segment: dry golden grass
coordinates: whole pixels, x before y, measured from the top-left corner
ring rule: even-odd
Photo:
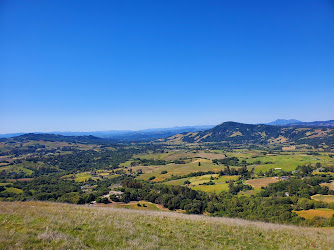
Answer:
[[[325,195],[315,194],[317,195],[313,195],[311,198],[315,200],[321,201],[329,203],[334,202],[334,195]]]
[[[299,216],[304,218],[307,219],[311,219],[315,217],[316,216],[320,217],[329,218],[333,215],[334,215],[334,210],[330,209],[311,209],[309,210],[295,211]]]
[[[254,188],[256,188],[258,189],[262,187],[268,186],[269,184],[278,182],[278,180],[276,178],[272,177],[268,177],[264,178],[254,179],[248,180],[247,179],[246,184],[250,185]]]
[[[84,206],[54,203],[36,202],[14,202],[10,203],[0,202],[0,249],[144,249],[286,249],[333,249],[334,235],[334,229],[325,229],[309,228],[248,221],[239,219],[222,218],[172,213],[109,208],[95,208]]]
[[[222,159],[226,158],[225,154],[210,153],[204,152],[200,152],[196,153],[192,152],[183,152],[185,153],[180,153],[172,154],[164,159],[169,160],[175,160],[185,158],[197,158],[195,157],[212,160],[215,159]]]
[[[329,183],[325,183],[319,184],[322,186],[328,186],[330,190],[334,190],[334,181],[333,181]]]

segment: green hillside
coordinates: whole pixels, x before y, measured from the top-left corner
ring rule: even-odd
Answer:
[[[298,143],[317,144],[317,145],[323,143],[330,144],[334,144],[334,129],[331,127],[313,127],[277,126],[258,124],[260,125],[250,124],[246,124],[234,122],[225,122],[211,129],[199,132],[191,133],[184,133],[167,138],[166,141],[177,141],[190,143],[197,142],[226,142],[242,144],[244,143],[263,144],[271,143],[272,144],[290,142]]]
[[[289,226],[258,222],[252,222],[239,219],[219,218],[204,216],[188,215],[170,212],[137,211],[133,210],[109,208],[99,208],[65,204],[41,202],[0,202],[0,249],[7,249],[57,249],[61,248],[72,249],[84,248],[107,249],[123,248],[134,249],[159,249],[163,248],[184,249],[196,248],[201,249],[297,249],[332,249],[334,240],[334,229],[323,229]]]

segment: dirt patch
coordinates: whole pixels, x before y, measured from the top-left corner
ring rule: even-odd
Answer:
[[[259,188],[268,186],[269,184],[278,182],[278,180],[276,178],[272,177],[266,177],[268,178],[263,178],[247,180],[246,183],[246,184],[250,185],[254,188]]]

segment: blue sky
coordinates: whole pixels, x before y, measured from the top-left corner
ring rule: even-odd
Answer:
[[[248,123],[268,122],[278,118],[293,118],[305,121],[334,119],[334,1],[188,1],[37,1],[17,1],[1,0],[0,5],[0,133],[43,131],[89,131],[118,129],[138,129],[190,125],[217,124],[230,120]]]

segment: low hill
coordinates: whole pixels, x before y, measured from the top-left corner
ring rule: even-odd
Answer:
[[[306,127],[284,126],[276,126],[260,124],[246,124],[234,122],[225,122],[211,129],[193,133],[184,133],[167,138],[166,141],[173,142],[220,142],[243,143],[266,144],[270,143],[274,144],[278,143],[291,142],[299,143],[318,144],[323,143],[330,144],[334,144],[334,128],[316,127],[310,126]]]
[[[106,138],[114,140],[123,141],[149,141],[168,137],[177,134],[187,132],[195,132],[204,130],[209,129],[214,127],[214,125],[199,125],[197,126],[183,126],[179,127],[163,128],[147,129],[135,131],[127,130],[115,130],[101,131],[79,132],[62,132],[58,131],[47,133],[38,132],[30,133],[20,133],[0,134],[0,138],[6,138],[15,137],[23,135],[37,135],[39,134],[45,137],[48,135],[55,136],[53,135],[65,136],[74,138],[84,137],[88,138],[92,136],[100,138]]]
[[[50,134],[44,133],[46,134],[38,133],[27,133],[29,134],[25,134],[10,138],[6,139],[9,141],[11,140],[14,141],[23,142],[28,140],[37,141],[41,141],[61,142],[82,143],[86,143],[90,144],[99,143],[103,144],[106,143],[110,143],[115,142],[110,139],[104,139],[90,135],[84,136],[67,136],[55,134]]]
[[[309,228],[248,221],[239,219],[220,218],[205,216],[188,215],[170,212],[137,211],[133,210],[109,208],[100,208],[56,203],[36,202],[0,202],[0,249],[24,249],[28,248],[35,249],[89,249],[113,249],[117,248],[126,249],[159,249],[163,248],[174,249],[295,249],[332,249],[334,240],[334,229]]]

